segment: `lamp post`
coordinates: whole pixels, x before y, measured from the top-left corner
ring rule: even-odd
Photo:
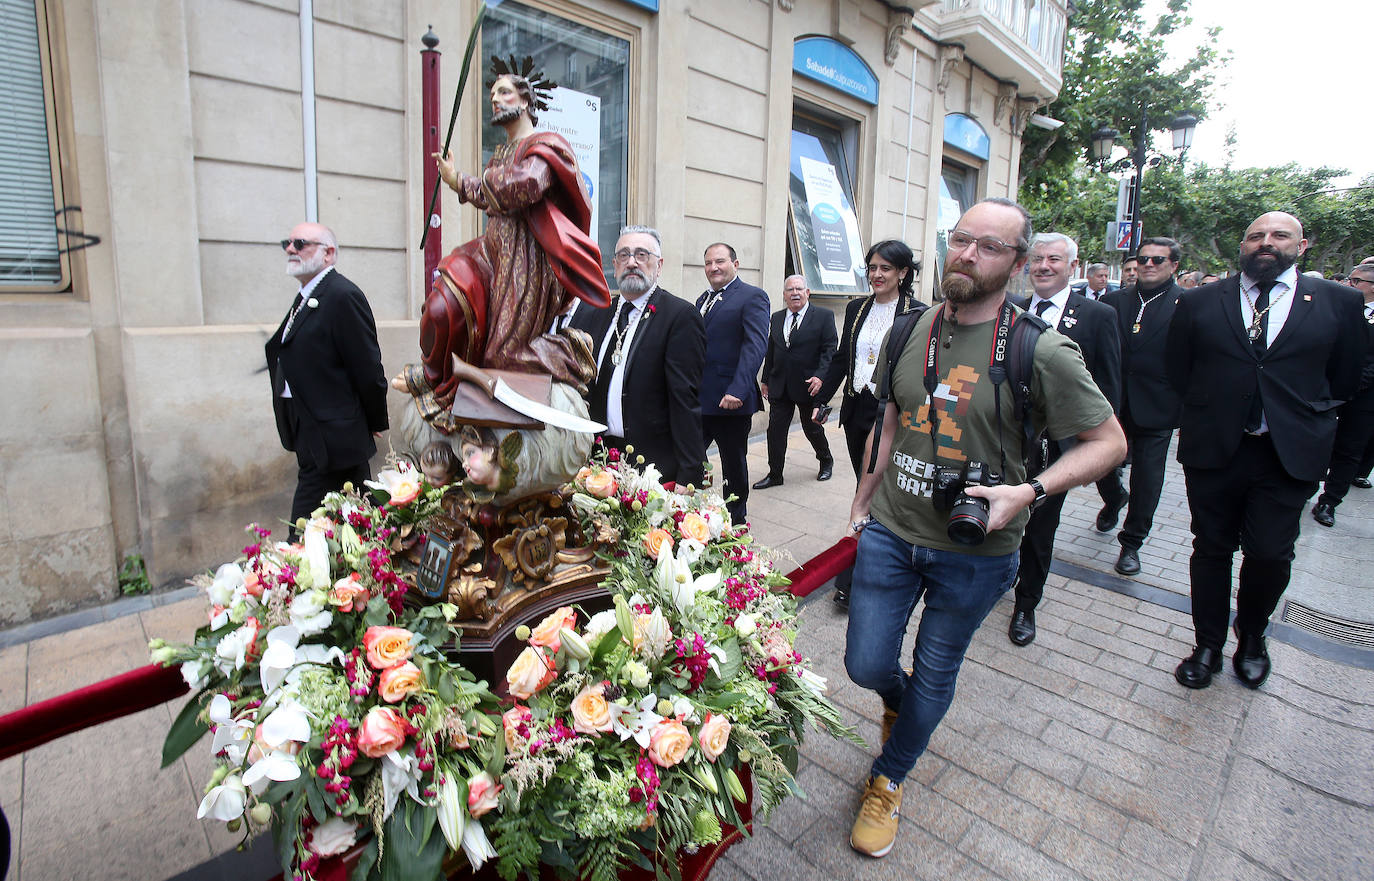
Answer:
[[[1146,107],[1142,105],[1139,125],[1130,157],[1134,170],[1130,200],[1128,207],[1131,226],[1129,255],[1138,251],[1140,232],[1144,228],[1141,213],[1141,191],[1144,170],[1147,164],[1146,143],[1149,132]],[[1193,115],[1185,112],[1175,117],[1169,125],[1173,138],[1173,149],[1182,153],[1191,145],[1198,119]],[[1091,148],[1093,159],[1100,161],[1106,160],[1115,146],[1119,133],[1105,124],[1094,131],[1091,137]]]

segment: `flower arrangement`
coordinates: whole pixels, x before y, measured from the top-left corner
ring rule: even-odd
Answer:
[[[391,559],[412,527],[437,510],[444,490],[428,487],[414,470],[403,464],[380,473],[369,500],[350,488],[330,495],[303,528],[298,543],[271,542],[269,530],[250,527],[253,538],[240,559],[198,579],[210,603],[209,621],[186,647],[152,643],[154,661],[177,664],[196,694],[173,724],[164,747],[164,767],[211,730],[216,765],[197,813],[250,831],[272,825],[286,877],[299,880],[311,877],[322,859],[341,853],[373,832],[359,862],[370,878],[442,878],[441,863],[450,850],[463,850],[475,868],[494,854],[480,819],[494,807],[502,756],[498,704],[486,684],[447,659],[441,647],[453,640],[452,605],[408,609],[401,601],[407,589]]]
[[[535,627],[516,630],[527,643],[505,676],[513,704],[501,717],[506,752],[499,814],[492,824],[500,874],[507,879],[544,863],[593,881],[608,881],[630,864],[665,869],[680,852],[720,841],[723,821],[742,826],[733,801],[746,799],[740,775],[747,765],[754,783],[755,809],[764,817],[796,788],[796,751],[809,724],[854,739],[824,695],[825,681],[810,671],[793,646],[797,625],[795,602],[781,577],[744,527],[733,527],[721,498],[699,491],[677,492],[663,488],[654,466],[638,470],[612,452],[577,474],[570,502],[588,532],[619,534],[608,557],[613,608],[588,616],[571,607],[559,608]]]

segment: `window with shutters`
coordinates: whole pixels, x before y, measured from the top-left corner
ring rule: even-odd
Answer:
[[[56,292],[70,287],[70,270],[65,239],[58,134],[46,4],[39,0],[0,0],[0,106],[0,293]]]

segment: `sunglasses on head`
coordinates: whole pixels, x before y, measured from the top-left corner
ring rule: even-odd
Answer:
[[[1137,257],[1139,265],[1150,264],[1157,266],[1161,265],[1170,259],[1167,255],[1150,255],[1148,256],[1141,256]]]
[[[288,238],[280,241],[281,248],[285,251],[290,247],[294,246],[297,251],[303,251],[307,246],[324,244],[321,242],[296,238],[292,239]]]

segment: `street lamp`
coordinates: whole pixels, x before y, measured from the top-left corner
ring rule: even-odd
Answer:
[[[1139,246],[1139,235],[1143,225],[1141,214],[1141,190],[1146,159],[1146,144],[1148,132],[1147,109],[1142,104],[1140,122],[1130,158],[1134,168],[1130,208],[1131,226],[1130,247],[1128,253],[1135,254]],[[1173,149],[1182,153],[1191,145],[1198,120],[1193,114],[1184,112],[1178,115],[1169,124],[1173,139]],[[1104,161],[1109,157],[1119,135],[1116,130],[1104,124],[1091,134],[1091,153],[1095,161]]]

